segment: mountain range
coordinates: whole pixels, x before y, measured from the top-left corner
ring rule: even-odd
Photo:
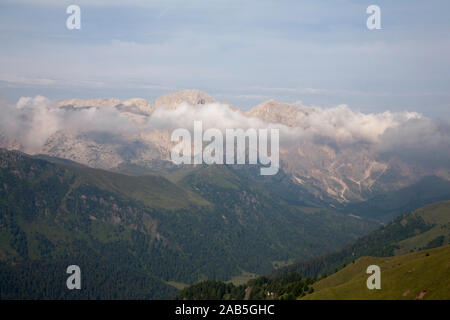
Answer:
[[[435,176],[448,181],[450,177],[449,164],[431,165],[411,162],[399,156],[385,151],[387,147],[376,142],[389,132],[404,123],[408,123],[421,116],[414,113],[394,114],[387,112],[380,114],[364,114],[352,111],[345,106],[339,106],[331,111],[296,103],[284,103],[271,100],[264,102],[245,112],[225,102],[218,102],[209,94],[196,90],[185,90],[157,98],[154,103],[145,99],[135,98],[124,101],[114,98],[93,99],[89,100],[73,99],[45,105],[46,114],[70,119],[70,123],[54,125],[55,129],[48,132],[41,144],[34,143],[31,149],[13,135],[1,131],[0,146],[10,149],[16,149],[34,154],[42,154],[68,159],[96,168],[120,171],[120,168],[134,166],[158,172],[163,167],[170,165],[170,151],[174,143],[170,141],[171,130],[179,126],[190,127],[195,119],[204,121],[205,127],[219,126],[219,130],[228,127],[276,127],[281,129],[280,159],[285,178],[307,190],[323,205],[334,208],[345,206],[350,203],[363,202],[375,197],[411,186],[429,176]],[[22,117],[32,117],[26,113]]]
[[[6,113],[0,124],[0,298],[6,299],[156,299],[174,296],[180,288],[205,280],[224,281],[267,274],[268,278],[256,280],[260,289],[253,291],[254,297],[262,298],[266,286],[275,286],[286,297],[293,297],[288,288],[295,287],[295,298],[311,293],[313,280],[334,272],[364,256],[387,257],[448,244],[448,201],[450,197],[450,165],[444,161],[436,161],[437,153],[423,159],[411,156],[411,148],[402,149],[394,143],[397,136],[412,135],[411,126],[429,124],[420,115],[413,113],[362,114],[342,105],[328,110],[296,103],[282,103],[270,99],[245,112],[225,102],[218,102],[209,94],[195,90],[186,90],[157,98],[154,103],[140,97],[123,101],[113,98],[85,100],[77,99],[54,102],[42,97],[22,99]],[[275,176],[260,176],[259,165],[175,165],[170,161],[171,131],[176,128],[191,128],[194,120],[201,120],[207,128],[278,128],[280,132],[280,168]],[[65,268],[72,264],[80,265],[84,276],[85,291],[67,292],[65,285]],[[241,291],[214,281],[213,286],[242,296]],[[446,143],[444,134],[444,143],[437,147],[445,154]]]

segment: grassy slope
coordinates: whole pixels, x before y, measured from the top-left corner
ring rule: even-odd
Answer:
[[[191,205],[204,206],[212,205],[205,200],[191,192],[171,182],[162,176],[150,174],[142,176],[130,176],[97,169],[87,168],[72,168],[78,171],[83,178],[84,182],[90,182],[95,185],[111,192],[118,193],[136,200],[141,201],[149,207],[155,208],[174,209],[178,209],[188,207]]]
[[[363,237],[339,251],[323,256],[282,267],[274,273],[276,274],[293,272],[298,272],[306,276],[320,277],[324,273],[328,273],[332,272],[337,268],[341,268],[343,264],[347,264],[360,257],[367,256],[372,256],[383,257],[404,254],[418,250],[436,247],[443,245],[450,244],[450,201],[441,201],[433,204],[427,205],[412,212],[402,215],[392,222],[382,228],[372,232]],[[442,238],[439,243],[435,240]]]
[[[422,217],[426,223],[434,224],[434,227],[424,233],[418,235],[404,240],[398,243],[399,248],[395,252],[396,255],[404,254],[424,247],[429,243],[438,237],[443,237],[443,244],[447,244],[450,243],[450,201],[443,201],[423,207],[413,212],[412,214]]]
[[[325,299],[384,299],[388,300],[395,299],[409,300],[417,298],[422,291],[427,290],[423,299],[450,299],[450,245],[429,250],[425,250],[399,256],[385,258],[363,257],[334,274],[314,284],[315,293],[303,297],[310,300]],[[367,267],[373,264],[380,266],[381,270],[381,290],[369,290],[366,286],[366,281],[369,276],[365,272]]]

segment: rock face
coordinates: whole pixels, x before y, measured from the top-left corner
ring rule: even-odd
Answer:
[[[121,103],[120,99],[114,98],[101,98],[97,99],[86,100],[80,99],[73,99],[62,101],[58,104],[58,106],[63,107],[67,106],[78,107],[95,107],[99,108],[106,107],[110,107],[115,106]]]
[[[377,159],[375,152],[369,144],[360,143],[352,144],[343,144],[335,143],[329,144],[325,141],[306,139],[298,139],[280,150],[280,157],[284,171],[291,175],[293,181],[304,186],[309,185],[314,190],[321,190],[316,195],[320,197],[322,192],[342,203],[364,200],[374,194],[398,189],[410,185],[426,175],[437,173],[423,168],[413,167],[393,158],[384,162]],[[280,123],[293,128],[309,129],[310,123],[309,118],[317,111],[313,108],[297,104],[282,103],[272,99],[258,105],[246,112],[247,116],[255,117],[270,123]]]
[[[318,198],[331,198],[342,203],[364,200],[378,193],[397,189],[410,185],[426,175],[433,174],[439,175],[436,170],[411,165],[394,158],[381,160],[377,158],[376,152],[370,144],[362,143],[345,144],[329,143],[325,140],[295,138],[295,140],[280,146],[280,158],[281,168],[294,183],[301,185],[314,192]],[[61,108],[76,109],[93,108],[114,108],[136,124],[134,132],[115,134],[95,131],[75,132],[68,130],[60,130],[50,136],[39,152],[58,157],[65,158],[98,168],[107,169],[115,168],[125,163],[137,164],[151,166],[153,161],[169,160],[170,149],[173,144],[170,140],[170,131],[166,128],[155,128],[148,125],[150,117],[156,109],[174,110],[183,102],[199,107],[216,101],[211,95],[197,90],[185,90],[157,98],[154,104],[145,99],[135,98],[124,101],[113,98],[86,100],[74,99],[63,101],[57,105]],[[269,100],[258,105],[246,113],[226,103],[222,103],[239,112],[241,119],[257,118],[267,123],[281,124],[293,130],[300,129],[306,132],[311,125],[311,118],[317,116],[317,109],[298,104],[281,103],[274,100]],[[0,135],[0,146],[12,149],[21,149],[20,143],[11,138]],[[340,130],[338,126],[331,130]]]
[[[179,92],[173,93],[157,98],[155,102],[155,107],[164,107],[170,110],[175,109],[179,105],[184,102],[193,105],[203,105],[208,103],[212,103],[216,102],[214,98],[210,95],[206,93],[196,90],[184,90]]]
[[[153,111],[154,107],[151,102],[145,99],[141,98],[133,98],[125,101],[121,104],[124,108],[124,110],[132,110],[136,112],[136,113],[141,112],[144,114],[150,115]]]
[[[152,140],[143,136],[133,135],[128,137],[108,135],[102,132],[97,132],[75,133],[63,131],[59,131],[50,137],[42,149],[42,153],[58,157],[72,160],[96,168],[107,169],[116,168],[120,163],[133,162],[156,159],[168,159],[168,153],[167,148],[163,148],[164,140],[160,139],[158,145],[154,144]]]
[[[9,137],[4,134],[5,133],[0,132],[0,146],[3,148],[10,150],[21,150],[23,147],[19,141],[17,141],[17,139],[13,137]]]
[[[300,127],[304,128],[305,126],[303,123],[305,118],[311,114],[314,110],[314,109],[306,107],[299,105],[295,105],[287,103],[282,103],[275,100],[271,99],[256,106],[247,112],[245,113],[249,116],[258,118],[266,122],[271,123],[281,123],[291,127]]]
[[[98,99],[85,100],[79,99],[73,99],[62,101],[58,103],[58,107],[63,108],[100,108],[115,107],[119,109],[124,112],[149,115],[153,112],[154,108],[151,102],[145,99],[141,98],[133,98],[122,102],[120,99],[114,98],[102,98]]]
[[[61,130],[52,135],[42,148],[41,152],[49,155],[68,159],[97,168],[107,169],[114,168],[123,163],[146,163],[153,160],[169,160],[169,154],[171,145],[170,132],[164,129],[148,128],[136,133],[131,133],[127,135],[115,135],[102,132],[73,132],[66,130]],[[194,105],[202,105],[215,102],[214,98],[208,94],[197,90],[185,90],[158,98],[154,105],[149,101],[141,98],[134,98],[124,101],[114,98],[94,99],[90,100],[74,99],[62,101],[57,105],[61,108],[75,109],[80,108],[116,108],[120,113],[140,125],[145,123],[156,108],[165,108],[171,110],[175,109],[178,105],[184,102]]]
[[[155,108],[150,101],[142,98],[133,98],[122,102],[122,101],[116,98],[101,98],[99,99],[93,99],[89,100],[75,99],[66,100],[58,103],[58,107],[66,109],[73,109],[104,108],[113,107],[120,111],[124,115],[133,120],[139,123],[144,123],[147,116],[151,115]]]

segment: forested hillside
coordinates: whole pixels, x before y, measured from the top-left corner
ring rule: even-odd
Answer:
[[[184,289],[174,298],[179,299],[243,299],[294,299],[304,297],[314,299],[363,299],[367,298],[394,299],[400,298],[398,293],[401,288],[409,288],[415,292],[404,296],[409,299],[414,297],[424,290],[433,291],[426,298],[441,299],[448,299],[449,279],[448,259],[450,239],[450,201],[443,201],[423,207],[399,217],[387,225],[363,237],[352,244],[337,252],[280,268],[267,276],[259,277],[239,286],[229,283],[205,281]],[[383,278],[387,275],[387,289],[378,292],[370,292],[365,285],[367,277],[365,270],[370,264],[381,264],[383,271]],[[413,273],[414,277],[408,275],[406,279],[402,272]],[[416,253],[398,256],[406,251]],[[317,294],[307,295],[319,290]]]
[[[248,281],[245,285],[239,285],[237,286],[232,283],[226,283],[219,281],[204,281],[181,290],[173,299],[204,300],[270,300],[274,299],[281,300],[292,300],[298,297],[302,297],[313,292],[312,284],[315,282],[315,279],[309,278],[304,278],[297,273],[291,273],[272,278],[262,277]]]
[[[94,169],[62,161],[52,161],[31,157],[21,153],[2,150],[0,154],[0,258],[4,272],[0,274],[2,284],[1,295],[10,298],[33,298],[37,292],[47,292],[46,298],[68,297],[61,289],[60,278],[55,275],[56,269],[68,263],[87,265],[82,271],[85,276],[86,295],[105,297],[126,297],[118,291],[135,291],[129,298],[170,296],[173,291],[165,281],[190,283],[205,279],[227,280],[244,272],[263,274],[271,270],[275,261],[285,261],[297,258],[306,258],[335,250],[374,228],[375,224],[327,210],[302,208],[286,203],[254,183],[250,183],[225,166],[200,168],[182,176],[176,184],[159,175],[148,175],[136,177]],[[148,277],[145,288],[133,289],[140,281],[141,277]],[[104,291],[99,293],[91,287],[97,282],[104,283]],[[125,289],[116,278],[131,284]],[[57,273],[65,278],[65,267]],[[34,265],[43,272],[33,272]],[[20,279],[12,280],[20,274],[24,275]]]
[[[442,201],[418,209],[412,212],[403,214],[390,223],[374,231],[363,237],[354,243],[334,253],[315,258],[302,262],[293,264],[275,271],[274,275],[293,272],[298,272],[305,276],[317,277],[334,272],[339,269],[360,257],[365,256],[386,257],[422,249],[429,249],[450,243],[450,201]]]

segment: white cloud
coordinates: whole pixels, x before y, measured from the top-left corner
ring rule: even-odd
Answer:
[[[423,165],[434,168],[444,167],[448,169],[450,162],[450,121],[446,120],[434,120],[423,118],[419,119],[412,119],[399,126],[387,129],[381,138],[380,142],[377,146],[377,152],[383,157],[388,157],[395,156],[406,162]]]
[[[347,105],[341,105],[337,107],[325,109],[315,108],[315,112],[308,116],[307,121],[308,130],[315,136],[320,136],[329,138],[340,142],[353,143],[361,141],[369,143],[378,143],[380,137],[387,129],[397,127],[411,119],[417,119],[422,118],[420,114],[413,112],[405,112],[395,113],[388,111],[381,113],[377,113],[365,114],[361,112],[352,111]]]
[[[366,143],[381,157],[389,157],[394,155],[408,161],[430,166],[447,166],[450,161],[450,123],[443,121],[434,121],[414,112],[393,112],[373,113],[367,114],[351,110],[348,106],[342,105],[332,108],[306,107],[298,103],[297,108],[306,108],[311,111],[307,115],[301,111],[298,127],[290,127],[277,123],[267,123],[257,118],[247,116],[239,110],[234,110],[224,104],[216,103],[192,106],[184,103],[173,110],[157,108],[146,121],[137,123],[115,108],[109,107],[71,110],[56,107],[56,103],[42,96],[31,97],[21,97],[14,106],[3,102],[1,108],[3,115],[0,121],[0,132],[13,139],[20,142],[26,152],[39,152],[49,137],[59,130],[67,130],[73,132],[105,132],[117,137],[129,137],[138,133],[148,132],[157,129],[163,129],[169,131],[179,128],[192,129],[194,121],[203,121],[204,129],[215,128],[223,130],[229,128],[276,128],[280,129],[280,144],[295,143],[304,139],[311,139],[317,143],[349,144]]]

